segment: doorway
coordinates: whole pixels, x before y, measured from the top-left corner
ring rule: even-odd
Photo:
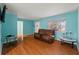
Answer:
[[[36,22],[35,25],[35,33],[39,33],[38,32],[40,28],[40,22]]]
[[[17,35],[18,39],[19,39],[23,40],[23,21],[17,21]]]

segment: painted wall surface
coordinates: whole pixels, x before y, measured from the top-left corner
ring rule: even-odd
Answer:
[[[2,52],[2,38],[1,40],[2,36],[1,29],[2,25],[0,20],[0,56]],[[0,4],[1,12],[2,10],[3,4]]]
[[[35,26],[34,25],[34,21],[25,19],[19,19],[19,21],[23,21],[23,34],[26,35],[30,35],[34,33]]]
[[[70,32],[71,30],[72,34],[71,36],[73,39],[77,39],[77,34],[78,32],[77,32],[78,27],[77,27],[77,19],[78,19],[78,14],[77,13],[79,12],[76,10],[75,11],[69,12],[68,13],[64,13],[59,15],[51,16],[51,17],[42,18],[37,21],[40,21],[40,28],[42,28],[42,29],[47,29],[48,28],[48,22],[49,20],[60,20],[63,18],[66,20],[66,30],[67,32]],[[58,40],[60,36],[63,34],[59,32],[59,33],[57,33]],[[61,34],[61,35],[60,35]],[[60,36],[59,35],[60,35]]]
[[[0,24],[0,55],[2,51],[2,47],[1,36],[1,21]]]
[[[2,23],[2,32],[1,30],[2,34],[2,42],[5,42],[5,36],[11,34],[12,35],[16,35],[17,33],[17,21],[18,19],[16,15],[10,12],[6,12],[5,19],[5,23]]]
[[[25,20],[23,23],[23,34],[25,35],[29,35],[34,33],[34,22],[29,20]]]
[[[78,9],[78,36],[79,34],[79,7]],[[78,52],[79,50],[79,35],[78,37]]]
[[[45,29],[48,28],[48,20],[44,19],[42,20],[40,20],[40,27],[41,29]]]

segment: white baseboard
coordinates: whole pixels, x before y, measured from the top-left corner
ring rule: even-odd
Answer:
[[[56,39],[54,40],[61,41],[60,39]]]
[[[27,35],[23,35],[23,37],[27,37],[32,35],[34,34],[31,34]]]

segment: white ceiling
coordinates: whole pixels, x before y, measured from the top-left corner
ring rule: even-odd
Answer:
[[[16,13],[19,18],[33,19],[41,18],[55,15],[62,13],[63,13],[67,12],[72,11],[78,8],[79,4],[75,3],[74,4],[72,3],[67,4],[69,3],[62,3],[64,4],[60,3],[9,3],[11,4],[6,4],[8,9],[8,11],[10,11]]]

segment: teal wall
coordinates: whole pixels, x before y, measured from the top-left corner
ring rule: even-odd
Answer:
[[[2,47],[1,36],[1,21],[0,24],[0,55],[2,51]]]
[[[1,30],[1,26],[2,28],[1,24],[2,25],[0,20],[0,55],[2,52],[2,41],[1,43],[2,39],[1,40],[2,36],[1,33],[2,35]],[[0,5],[1,11],[3,6],[1,3]]]
[[[29,20],[25,20],[23,24],[23,34],[25,35],[29,35],[34,33],[34,22]]]
[[[66,22],[66,31],[69,32],[71,31],[72,33],[71,37],[74,39],[77,39],[77,35],[78,31],[77,33],[78,29],[77,31],[78,27],[77,28],[78,24],[77,26],[78,13],[77,15],[78,11],[76,10],[74,11],[73,11],[61,14],[57,15],[44,18],[38,19],[38,20],[40,23],[40,28],[45,29],[49,28],[48,27],[48,21],[51,20],[62,20],[60,19],[65,18]],[[61,35],[62,37],[62,33],[58,32],[56,36],[57,36],[58,40]],[[35,20],[35,22],[36,22],[36,21]]]
[[[5,18],[5,22],[3,23],[2,24],[1,30],[2,28],[1,33],[2,31],[2,42],[5,42],[4,36],[5,38],[5,36],[10,34],[15,35],[17,34],[17,21],[18,19],[16,15],[10,12],[6,12]]]
[[[79,7],[78,9],[78,36],[79,34]],[[79,47],[79,35],[78,37],[78,49]]]
[[[18,20],[23,21],[23,34],[26,35],[30,35],[34,33],[34,21],[25,19],[20,19]]]
[[[41,29],[45,29],[48,28],[48,20],[44,19],[41,19],[40,22],[40,27]]]

